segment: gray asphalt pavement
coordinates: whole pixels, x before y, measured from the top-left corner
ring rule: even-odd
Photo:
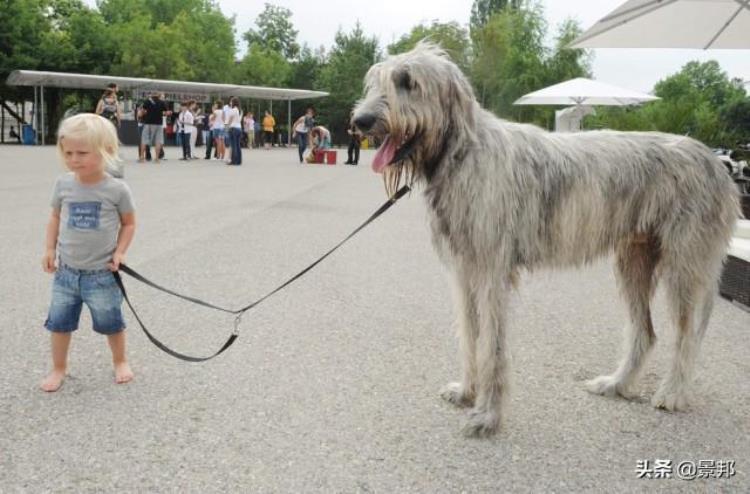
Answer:
[[[467,440],[459,433],[465,413],[441,401],[437,390],[460,375],[448,277],[432,250],[421,195],[410,195],[307,275],[246,315],[239,340],[227,353],[205,364],[187,364],[162,353],[145,338],[129,313],[129,355],[136,377],[131,384],[115,386],[106,339],[92,332],[87,313],[72,341],[70,374],[59,393],[47,394],[37,388],[49,367],[48,335],[43,328],[52,280],[40,267],[52,185],[63,169],[53,149],[0,145],[0,492],[749,492],[750,481],[750,313],[719,299],[698,361],[697,396],[691,412],[671,414],[653,409],[648,402],[667,366],[672,340],[662,293],[656,296],[654,316],[659,342],[641,382],[641,399],[632,402],[589,395],[582,381],[615,369],[626,313],[619,300],[609,258],[580,271],[544,272],[525,275],[511,316],[512,390],[502,432],[491,440]],[[126,174],[137,204],[137,233],[127,261],[135,268],[160,283],[219,304],[238,307],[258,298],[304,267],[345,236],[385,200],[382,183],[369,169],[372,152],[364,151],[361,166],[298,165],[294,149],[249,151],[241,168],[201,160],[186,164],[173,158],[160,165],[134,163],[135,149],[125,148]],[[126,278],[133,301],[154,334],[178,351],[205,356],[217,349],[231,331],[232,317],[171,298]],[[675,478],[680,461],[734,460],[735,476],[688,481]],[[638,461],[672,460],[672,479],[638,479]]]

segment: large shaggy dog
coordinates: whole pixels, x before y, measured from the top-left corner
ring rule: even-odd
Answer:
[[[625,355],[615,372],[586,383],[592,393],[630,397],[636,376],[655,340],[649,305],[658,279],[665,285],[677,334],[672,365],[652,400],[654,405],[671,411],[686,408],[696,354],[709,319],[725,252],[739,211],[735,188],[722,165],[705,146],[690,138],[660,133],[631,133],[603,131],[568,134],[548,133],[534,126],[505,122],[479,107],[465,75],[437,47],[422,43],[414,51],[389,58],[371,68],[366,77],[366,94],[356,107],[352,120],[364,132],[384,139],[371,165],[376,172],[406,173],[407,180],[423,184],[431,220],[434,247],[455,276],[455,291],[463,369],[462,381],[446,385],[441,395],[451,403],[471,408],[465,434],[484,436],[497,431],[508,380],[506,321],[508,294],[517,281],[519,270],[585,264],[614,250],[620,289],[629,309],[630,323],[625,336]]]

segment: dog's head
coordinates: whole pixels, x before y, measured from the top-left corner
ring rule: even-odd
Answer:
[[[459,68],[449,60],[445,52],[433,44],[421,42],[410,52],[393,56],[371,67],[365,78],[365,96],[357,103],[351,120],[364,134],[373,136],[382,142],[373,160],[372,166],[374,171],[381,173],[395,167],[399,170],[406,167],[413,178],[425,178],[429,180],[435,172],[452,140],[456,139],[461,126],[473,125],[476,103],[471,86]]]

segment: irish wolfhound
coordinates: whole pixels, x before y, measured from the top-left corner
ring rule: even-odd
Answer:
[[[406,173],[407,181],[422,182],[429,212],[434,247],[455,276],[455,293],[463,371],[462,382],[448,384],[440,394],[451,403],[472,408],[464,431],[468,435],[490,435],[498,429],[508,380],[508,368],[505,318],[509,290],[515,285],[519,270],[546,267],[581,266],[614,250],[620,288],[628,307],[630,323],[625,335],[625,356],[614,373],[588,381],[587,388],[595,394],[630,397],[636,376],[655,340],[649,306],[658,278],[665,284],[677,336],[672,365],[652,400],[656,407],[679,411],[687,406],[694,360],[709,319],[725,252],[739,211],[735,188],[719,160],[703,145],[689,138],[654,132],[633,133],[602,131],[567,134],[548,133],[534,126],[503,121],[479,107],[469,82],[439,48],[423,43],[409,53],[393,56],[371,68],[366,77],[366,94],[356,106],[353,121],[364,132],[384,139],[371,165],[376,172]]]

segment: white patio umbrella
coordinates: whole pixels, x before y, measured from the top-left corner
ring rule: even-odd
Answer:
[[[750,49],[750,0],[629,0],[600,20],[570,44],[570,48],[653,48]]]
[[[565,118],[577,121],[562,124],[563,120],[556,118],[556,131],[570,131],[580,129],[580,122],[586,114],[592,113],[591,106],[622,106],[635,105],[659,99],[658,97],[584,78],[576,78],[526,94],[513,103],[517,105],[545,105],[568,106],[574,105]]]
[[[620,106],[633,105],[660,99],[651,95],[584,78],[576,78],[536,91],[526,94],[513,103],[517,105],[558,105],[562,106],[579,105],[596,106],[600,105],[611,106]]]

